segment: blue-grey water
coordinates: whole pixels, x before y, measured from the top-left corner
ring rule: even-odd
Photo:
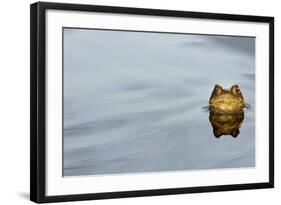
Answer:
[[[235,37],[181,34],[169,34],[145,32],[135,32],[77,29],[65,29],[64,29],[64,154],[64,176],[150,172],[190,170],[251,167],[255,166],[255,38],[249,37]],[[245,111],[245,118],[237,138],[227,135],[215,139],[209,117],[209,112],[205,108],[215,84],[228,88],[234,84],[238,84],[247,102],[252,108]]]

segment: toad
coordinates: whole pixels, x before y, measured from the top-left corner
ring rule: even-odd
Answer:
[[[219,85],[215,85],[214,89],[209,100],[209,107],[210,111],[218,113],[236,113],[243,112],[243,110],[246,106],[243,96],[240,90],[238,85],[234,85],[229,89],[224,89]]]

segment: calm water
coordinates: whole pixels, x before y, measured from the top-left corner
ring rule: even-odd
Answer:
[[[64,176],[170,171],[250,167],[255,166],[255,38],[230,37],[197,35],[185,35],[150,33],[134,32],[119,32],[95,30],[65,29],[64,34]],[[209,120],[209,112],[206,107],[215,83],[227,88],[234,84],[239,84],[246,101],[252,108],[245,111],[245,116],[240,133],[237,138],[227,135],[215,138],[213,134],[213,129]]]

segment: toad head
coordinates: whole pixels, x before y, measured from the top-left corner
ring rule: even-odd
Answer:
[[[245,102],[242,94],[238,85],[234,85],[229,89],[225,89],[219,85],[215,85],[213,91],[209,100],[209,105],[210,111],[220,113],[233,113],[242,112],[245,107]]]

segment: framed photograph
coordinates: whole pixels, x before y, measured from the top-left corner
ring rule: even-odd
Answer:
[[[116,198],[251,189],[274,188],[274,17],[240,15],[134,8],[40,2],[31,5],[31,155],[30,197],[35,203]]]

